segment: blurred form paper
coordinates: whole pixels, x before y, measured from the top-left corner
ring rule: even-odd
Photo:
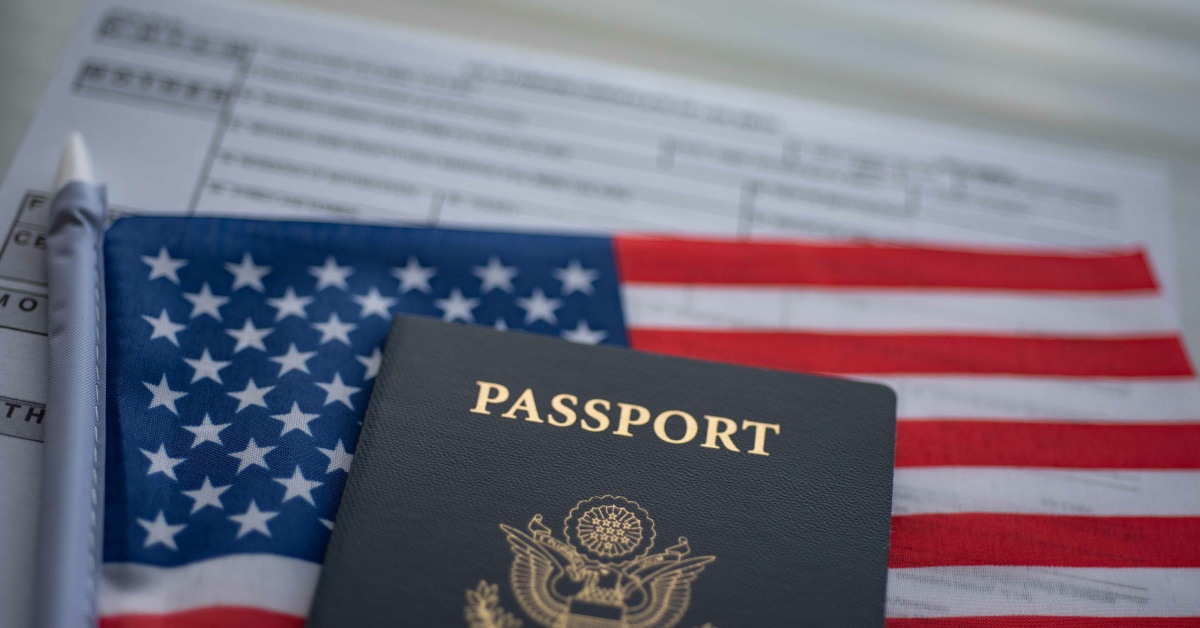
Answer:
[[[338,26],[267,11],[179,1],[99,0],[89,6],[9,173],[0,187],[0,221],[7,235],[0,257],[0,395],[14,409],[0,418],[0,624],[25,625],[31,581],[40,444],[22,437],[25,417],[40,417],[45,400],[45,278],[40,240],[46,229],[46,198],[63,139],[70,130],[85,133],[116,211],[227,214],[571,231],[680,232],[721,236],[892,239],[971,245],[1059,245],[1073,249],[1135,245],[1146,249],[1169,299],[1173,278],[1164,175],[1112,157],[1078,155],[978,134],[613,67],[409,32]],[[761,315],[787,318],[792,300],[758,295]],[[1045,400],[1069,415],[1094,397],[1063,397],[1052,389]],[[1022,382],[986,389],[1019,398],[1026,391]],[[1173,320],[1169,306],[1154,315]],[[905,302],[887,307],[927,307]],[[1124,308],[1110,314],[1124,321]]]

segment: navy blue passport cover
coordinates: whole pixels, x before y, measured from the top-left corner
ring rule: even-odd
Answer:
[[[354,626],[722,626],[883,626],[895,428],[895,395],[880,385],[694,361],[400,316],[393,323],[334,530],[308,625],[323,628]]]

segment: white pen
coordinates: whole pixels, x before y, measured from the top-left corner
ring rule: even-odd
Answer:
[[[56,193],[51,203],[46,272],[49,292],[49,352],[47,386],[47,417],[44,434],[44,467],[34,612],[35,626],[60,628],[96,625],[96,589],[102,550],[101,529],[103,497],[104,423],[104,313],[99,300],[103,290],[103,269],[99,246],[104,232],[106,208],[105,188],[96,179],[89,153],[80,133],[72,133],[68,138],[57,177]]]

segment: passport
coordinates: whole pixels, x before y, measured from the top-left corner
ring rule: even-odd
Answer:
[[[307,625],[322,628],[350,626],[585,627],[883,626],[895,433],[895,393],[877,384],[696,361],[413,317],[398,317],[393,321]]]

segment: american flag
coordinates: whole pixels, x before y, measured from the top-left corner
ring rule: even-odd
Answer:
[[[105,241],[109,389],[103,570],[99,601],[102,626],[302,626],[351,460],[391,314],[408,313],[699,358],[872,379],[893,385],[900,401],[888,610],[890,626],[1200,626],[1200,395],[1170,311],[1141,252],[1116,251],[1088,254],[619,237],[581,237],[214,219],[140,217],[117,221]]]

